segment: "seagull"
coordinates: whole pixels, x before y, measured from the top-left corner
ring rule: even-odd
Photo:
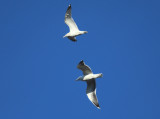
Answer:
[[[65,14],[65,21],[64,19],[65,22],[68,26],[70,30],[71,31],[64,36],[63,35],[63,39],[64,37],[68,37],[70,40],[75,42],[76,40],[77,42],[76,37],[76,36],[88,33],[87,31],[80,31],[77,26],[72,17],[71,12],[71,3],[67,9],[67,10]]]
[[[90,67],[85,64],[83,60],[81,60],[77,66],[78,69],[82,70],[83,74],[84,75],[79,77],[75,80],[78,81],[85,81],[87,82],[87,86],[86,93],[90,101],[99,109],[100,109],[100,108],[96,94],[96,83],[95,79],[98,78],[102,77],[102,73],[97,74],[93,74],[93,73]]]

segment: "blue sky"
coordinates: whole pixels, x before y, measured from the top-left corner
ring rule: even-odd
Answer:
[[[159,119],[160,117],[160,64],[160,2],[157,0],[107,0],[100,1],[96,0],[89,1],[89,0],[31,0],[26,1],[18,0],[4,0],[0,2],[0,91],[0,119],[52,119],[56,118],[61,119],[67,118],[72,119],[122,119]],[[85,93],[86,85],[84,82],[76,82],[75,79],[83,73],[75,67],[82,59],[91,67],[94,73],[103,73],[103,78],[97,80],[97,94],[101,110],[98,110],[88,99]],[[67,8],[70,3],[72,4],[72,14],[80,30],[87,30],[88,34],[77,37],[78,42],[74,43],[66,38],[61,38],[69,31],[67,26],[64,22],[64,16]]]

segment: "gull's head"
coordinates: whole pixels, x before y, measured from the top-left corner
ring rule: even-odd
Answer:
[[[79,35],[85,34],[89,32],[87,31],[79,31]]]
[[[84,34],[88,33],[88,31],[83,31]]]
[[[82,81],[83,79],[83,77],[81,76],[79,77],[74,81]]]

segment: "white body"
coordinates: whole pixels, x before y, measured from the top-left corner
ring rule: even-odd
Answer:
[[[98,73],[100,74],[90,74],[78,77],[76,80],[78,80],[85,81],[94,79],[102,77],[102,73]]]
[[[70,37],[68,36],[75,37],[79,35],[81,35],[87,33],[87,31],[81,31],[77,30],[79,31],[69,30],[71,31],[64,36],[63,35],[63,39],[65,37]]]

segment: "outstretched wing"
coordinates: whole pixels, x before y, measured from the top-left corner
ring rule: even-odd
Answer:
[[[65,17],[65,23],[69,26],[70,32],[80,31],[79,30],[77,26],[72,17],[71,10],[71,4],[70,4],[66,12]]]
[[[100,108],[96,94],[96,84],[95,79],[93,79],[85,81],[87,82],[87,88],[86,93],[90,101],[99,109],[100,109]]]
[[[90,67],[86,65],[85,64],[83,60],[81,61],[80,62],[77,66],[78,69],[82,70],[82,71],[84,75],[91,74],[92,72]]]
[[[68,37],[71,41],[76,42],[77,41],[76,37],[68,36]]]

